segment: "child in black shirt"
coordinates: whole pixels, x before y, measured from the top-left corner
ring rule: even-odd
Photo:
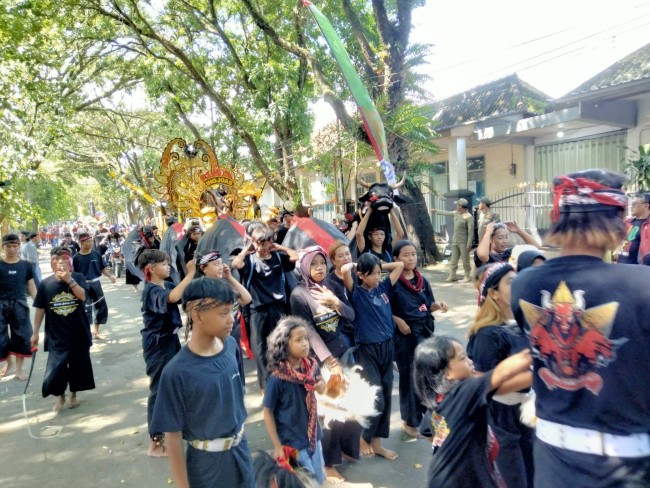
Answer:
[[[159,384],[163,369],[180,349],[180,342],[177,332],[183,326],[178,305],[181,300],[184,289],[193,280],[195,269],[194,261],[188,262],[188,274],[175,288],[172,282],[166,281],[170,274],[170,265],[168,255],[160,250],[150,249],[144,251],[138,259],[138,266],[142,269],[146,282],[142,295],[142,310],[144,327],[141,331],[142,337],[143,355],[146,365],[146,372],[150,379],[150,392],[147,405],[148,409],[147,415],[149,432],[151,438],[148,449],[148,455],[154,457],[161,457],[166,456],[163,442],[164,438],[161,432],[153,432],[151,428],[151,422],[157,396]]]
[[[266,340],[286,310],[289,299],[287,292],[285,272],[290,272],[294,270],[298,255],[296,251],[272,242],[273,233],[270,228],[263,224],[258,224],[251,232],[252,241],[232,262],[232,269],[238,269],[245,285],[252,297],[250,323],[250,341],[257,368],[258,385],[264,390],[267,373],[266,353],[267,349]]]
[[[2,240],[2,248],[4,252],[4,258],[0,260],[0,362],[7,360],[7,364],[0,371],[0,376],[4,377],[10,375],[13,364],[12,356],[16,358],[16,364],[15,379],[24,381],[28,378],[23,372],[23,366],[24,358],[31,357],[30,344],[30,336],[32,332],[29,310],[26,299],[25,290],[27,289],[33,299],[36,295],[36,289],[33,277],[33,268],[29,262],[20,259],[20,242],[17,234],[6,234]]]
[[[65,393],[69,384],[71,395],[68,406],[73,409],[78,406],[77,392],[94,389],[95,385],[89,349],[91,345],[90,328],[84,308],[86,297],[86,282],[83,274],[72,272],[72,260],[66,248],[54,248],[52,252],[51,264],[54,274],[46,278],[40,283],[34,303],[35,312],[34,329],[31,341],[32,349],[38,346],[40,326],[45,318],[45,350],[49,352],[42,390],[43,397],[53,395],[58,397],[53,410],[57,412],[64,406],[66,398]]]
[[[452,338],[443,336],[435,336],[421,343],[415,350],[414,383],[417,394],[426,406],[432,410],[433,444],[433,454],[428,473],[428,487],[478,488],[483,487],[495,488],[503,485],[493,463],[498,451],[498,446],[488,427],[488,399],[496,389],[499,394],[509,393],[530,385],[529,369],[531,364],[530,352],[526,350],[510,357],[498,364],[496,368],[480,377],[475,377],[473,364],[466,354],[461,344]],[[527,378],[528,385],[523,384]]]
[[[97,340],[105,339],[99,333],[100,326],[107,324],[108,314],[108,309],[100,280],[101,276],[104,275],[110,279],[112,283],[116,283],[116,278],[110,273],[100,253],[93,249],[93,240],[89,233],[81,233],[78,238],[81,247],[80,252],[74,255],[73,260],[74,271],[83,274],[86,279],[88,292],[86,308],[88,315],[89,322],[93,322],[93,309],[94,312],[93,338]]]
[[[270,374],[263,402],[266,428],[273,445],[273,457],[279,461],[287,461],[295,449],[298,464],[315,478],[319,485],[325,481],[324,465],[321,442],[322,434],[318,420],[315,392],[324,393],[326,385],[321,376],[315,359],[309,357],[310,349],[306,322],[301,318],[289,316],[279,322],[269,338],[268,361]]]
[[[403,423],[403,429],[406,434],[415,438],[419,437],[418,427],[426,410],[415,394],[413,386],[412,374],[414,353],[416,346],[432,335],[434,331],[434,319],[432,315],[435,311],[447,312],[448,308],[445,302],[436,303],[429,281],[421,275],[417,268],[417,252],[414,244],[406,239],[397,242],[393,248],[393,256],[395,260],[404,264],[404,269],[395,285],[392,295],[390,299],[393,318],[397,327],[394,344],[395,352],[395,358],[399,371],[399,386],[400,412]]]

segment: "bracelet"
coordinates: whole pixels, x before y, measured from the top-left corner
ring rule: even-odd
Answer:
[[[76,286],[78,286],[78,283],[74,282],[73,283],[69,285],[71,289],[75,287]]]

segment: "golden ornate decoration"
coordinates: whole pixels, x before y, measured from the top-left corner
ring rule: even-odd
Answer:
[[[211,146],[203,140],[197,140],[191,145],[179,137],[169,142],[163,153],[160,164],[160,170],[153,175],[156,182],[155,191],[167,204],[171,211],[177,214],[180,221],[199,216],[208,227],[217,216],[225,212],[225,207],[229,208],[228,213],[236,218],[243,218],[248,204],[246,197],[256,190],[253,182],[244,180],[244,175],[237,168],[230,166],[220,166],[217,158]]]

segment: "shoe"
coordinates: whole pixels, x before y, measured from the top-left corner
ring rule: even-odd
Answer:
[[[458,280],[457,277],[453,276],[449,276],[445,281],[446,282],[456,282]]]
[[[464,283],[469,283],[471,282],[471,278],[469,276],[465,276],[462,281]]]

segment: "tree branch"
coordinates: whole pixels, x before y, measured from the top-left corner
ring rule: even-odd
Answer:
[[[378,69],[377,69],[375,53],[366,38],[363,27],[358,16],[351,6],[350,0],[342,0],[342,4],[344,12],[350,24],[353,35],[360,47],[364,63],[363,63],[366,74],[370,80],[373,80],[377,73]]]
[[[375,18],[382,41],[386,48],[390,48],[396,34],[394,28],[389,19],[385,7],[384,0],[372,0],[373,9],[375,14]]]
[[[178,113],[181,119],[186,126],[192,133],[196,140],[200,140],[201,136],[197,128],[189,119],[178,100],[173,88],[170,84],[167,84],[167,88],[168,92],[172,95],[172,102]]]
[[[109,90],[94,98],[74,107],[74,110],[81,111],[99,102],[104,99],[108,98],[114,94],[122,89],[130,88],[139,84],[142,80],[137,79],[135,80],[130,80],[122,80],[118,82]]]
[[[251,0],[242,0],[256,24],[274,44],[288,52],[295,55],[301,59],[306,60],[314,73],[315,79],[322,91],[324,99],[331,105],[342,124],[347,129],[355,129],[357,125],[353,118],[348,114],[344,104],[338,97],[327,79],[319,62],[308,50],[281,37],[275,30],[261,13],[252,5]]]
[[[397,38],[399,44],[399,48],[402,54],[405,52],[409,42],[409,38],[412,27],[412,20],[413,0],[397,0],[398,21]]]

